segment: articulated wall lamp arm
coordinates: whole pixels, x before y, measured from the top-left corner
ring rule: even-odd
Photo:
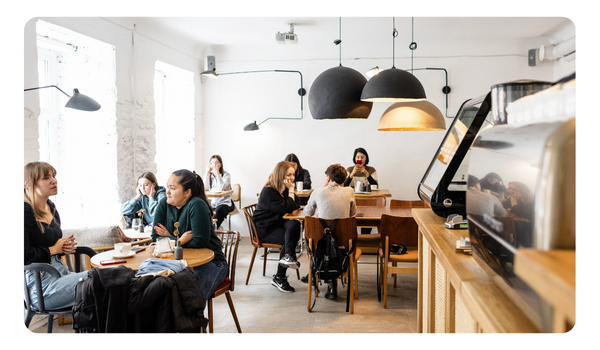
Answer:
[[[284,118],[272,117],[268,118],[257,124],[256,121],[245,126],[243,131],[251,131],[258,130],[260,125],[268,120],[273,119],[298,120],[303,119],[303,99],[306,94],[306,91],[303,87],[303,77],[301,71],[289,70],[259,70],[255,71],[242,71],[238,72],[214,73],[218,76],[229,75],[241,74],[258,73],[294,73],[298,73],[300,77],[300,84],[301,86],[297,93],[300,95],[300,107],[301,113],[300,118]]]
[[[57,89],[69,98],[65,106],[66,107],[86,111],[95,111],[101,108],[100,104],[91,98],[78,92],[80,91],[76,88],[73,89],[73,96],[69,95],[57,86],[55,85],[49,85],[51,86],[36,87],[34,88],[24,89],[24,91],[28,91],[40,89],[53,87]]]

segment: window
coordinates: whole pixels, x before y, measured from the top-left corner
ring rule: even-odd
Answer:
[[[120,206],[117,190],[117,157],[115,56],[114,47],[94,39],[38,19],[36,26],[37,31],[39,86],[55,85],[68,94],[72,94],[73,88],[78,88],[81,93],[91,97],[103,106],[99,111],[88,112],[65,108],[68,97],[54,88],[40,89],[40,105],[39,128],[40,160],[47,161],[57,169],[59,191],[54,201],[60,214],[63,228],[87,227],[119,224]]]
[[[155,67],[154,89],[155,101],[156,145],[156,152],[155,161],[157,165],[157,179],[160,185],[165,186],[168,178],[172,172],[181,169],[193,170],[195,146],[194,137],[194,76],[192,72],[157,61]]]

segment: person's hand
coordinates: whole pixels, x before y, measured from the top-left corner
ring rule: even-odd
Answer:
[[[181,245],[188,243],[192,238],[193,236],[191,229],[180,236],[179,240]]]
[[[61,238],[57,240],[57,241],[53,246],[49,247],[50,254],[53,255],[59,254],[62,253],[63,249],[63,245],[66,243],[67,239],[65,238]]]
[[[161,236],[172,236],[172,235],[162,224],[158,223],[158,224],[154,226],[154,228],[157,234]]]
[[[294,188],[294,179],[284,179],[284,186],[291,190],[292,189]]]
[[[206,175],[207,173],[207,175],[211,173],[213,170],[213,164],[211,163],[209,163],[207,167]]]
[[[150,190],[150,194],[149,192],[148,196],[151,201],[153,199],[155,194],[156,194],[156,190],[154,185],[153,184]]]
[[[63,245],[62,246],[62,253],[65,254],[70,254],[75,253],[76,249],[76,243],[73,235],[70,235],[72,236],[66,238]]]
[[[135,201],[139,200],[142,196],[141,188],[137,187],[135,193],[136,193],[136,197],[134,199]]]

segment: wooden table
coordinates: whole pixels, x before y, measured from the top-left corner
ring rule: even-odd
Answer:
[[[391,192],[390,194],[389,190],[383,189],[378,189],[376,190],[371,190],[371,192],[367,193],[361,193],[363,192],[356,193],[355,191],[355,197],[365,197],[365,198],[378,196],[383,195],[386,197],[391,197]]]
[[[139,232],[139,231],[132,228],[124,230],[123,231],[124,234],[129,238],[138,240],[141,239],[146,239],[151,237],[152,232],[152,228],[150,227],[145,227],[145,228],[144,232]]]
[[[205,195],[209,198],[216,198],[228,196],[233,194],[233,190],[229,190],[225,191],[205,191]]]
[[[300,197],[309,197],[312,193],[315,190],[313,189],[308,189],[299,192],[295,190],[294,191],[295,196]],[[257,193],[257,197],[260,197],[260,193]]]
[[[137,271],[142,262],[150,258],[154,258],[147,249],[146,249],[137,253],[132,258],[126,258],[127,262],[122,264],[102,265],[101,266],[100,261],[107,260],[113,260],[112,254],[112,250],[100,253],[91,258],[91,263],[92,267],[107,268],[123,265]],[[199,266],[211,261],[214,256],[214,252],[207,248],[183,248],[183,259],[185,260],[188,267],[194,267]],[[172,257],[167,260],[174,260],[174,258]]]
[[[412,217],[412,213],[411,208],[382,206],[357,206],[356,218],[358,226],[379,226],[380,221],[383,214],[406,217]],[[305,214],[303,209],[298,209],[293,212],[286,214],[282,217],[285,219],[289,219],[304,220]]]

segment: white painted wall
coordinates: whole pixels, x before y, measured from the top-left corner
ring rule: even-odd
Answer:
[[[43,18],[48,21],[114,45],[116,50],[118,161],[119,196],[124,200],[133,196],[135,180],[142,171],[156,171],[153,133],[144,126],[153,123],[153,90],[154,62],[158,60],[196,73],[195,171],[202,172],[210,156],[217,153],[223,157],[224,168],[231,173],[232,181],[242,185],[242,205],[256,203],[256,196],[276,163],[292,152],[297,154],[303,166],[311,172],[314,188],[322,185],[325,167],[336,162],[349,167],[355,147],[363,147],[369,152],[371,165],[377,169],[381,188],[389,189],[395,199],[417,199],[417,185],[446,132],[377,132],[378,119],[390,103],[375,103],[369,119],[361,121],[318,121],[312,119],[308,106],[308,94],[304,99],[304,119],[295,121],[269,120],[256,132],[243,132],[242,127],[255,119],[258,123],[270,116],[296,118],[300,116],[299,81],[297,74],[277,73],[224,76],[216,80],[200,79],[205,54],[214,54],[217,58],[217,70],[221,72],[272,69],[300,70],[304,76],[304,88],[310,93],[311,84],[321,72],[338,64],[338,50],[334,45],[317,48],[323,53],[311,58],[302,48],[275,44],[268,47],[206,47],[186,41],[166,31],[157,32],[150,28],[137,27],[135,61],[131,44],[134,19],[70,18]],[[464,100],[487,93],[491,85],[518,79],[556,80],[574,71],[574,64],[558,62],[537,67],[527,67],[527,50],[539,46],[539,42],[510,41],[498,42],[461,42],[458,37],[456,42],[420,42],[414,58],[414,68],[434,67],[448,69],[450,88],[448,115],[453,117]],[[364,72],[376,65],[386,68],[392,66],[388,47],[353,47],[347,44],[343,52],[342,65]],[[36,142],[28,142],[28,138],[37,139],[37,124],[29,121],[39,113],[37,97],[25,95],[25,162],[36,160]],[[424,84],[429,100],[445,113],[445,96],[440,92],[446,81],[440,71],[416,71],[416,75]],[[25,25],[25,85],[34,85],[37,80],[34,20]],[[396,49],[396,68],[410,68],[410,53],[404,44]],[[245,232],[246,226],[242,215],[235,215],[232,228]],[[145,145],[136,149],[135,171],[132,146],[135,138],[137,145]],[[575,35],[574,27],[566,34]],[[135,112],[131,109],[136,100]]]

